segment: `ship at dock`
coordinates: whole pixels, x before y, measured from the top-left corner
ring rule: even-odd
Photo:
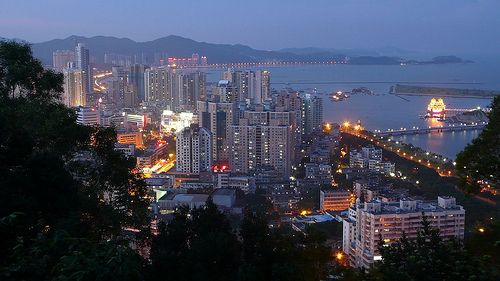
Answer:
[[[442,98],[432,98],[429,104],[428,104],[426,117],[429,118],[435,118],[444,119],[446,112],[446,106]]]

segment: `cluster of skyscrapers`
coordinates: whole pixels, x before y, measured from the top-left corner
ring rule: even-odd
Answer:
[[[282,179],[289,178],[296,159],[296,148],[300,145],[303,136],[320,130],[323,122],[322,99],[309,94],[299,93],[290,89],[271,93],[271,73],[266,70],[236,70],[230,69],[222,72],[220,81],[213,83],[207,82],[207,74],[196,67],[207,63],[207,58],[196,54],[189,58],[168,58],[168,64],[150,67],[142,64],[120,63],[130,58],[114,54],[106,54],[105,61],[114,63],[110,70],[95,70],[93,76],[88,49],[80,42],[74,50],[61,50],[54,52],[53,68],[64,72],[65,82],[63,101],[68,107],[90,107],[79,111],[81,115],[90,116],[102,125],[124,123],[121,111],[140,116],[147,115],[162,134],[177,133],[177,170],[188,173],[209,172],[213,165],[226,165],[233,174],[252,175],[261,171],[273,173]]]
[[[322,120],[322,104],[319,98],[291,91],[277,92],[271,95],[269,71],[240,71],[228,70],[222,74],[222,78],[205,97],[198,99],[196,110],[198,117],[199,127],[208,129],[212,137],[210,152],[213,164],[227,165],[232,173],[236,174],[253,175],[262,171],[274,173],[279,179],[288,178],[295,161],[295,150],[300,144],[302,134],[316,129],[320,131]],[[296,99],[297,107],[282,102],[282,100]],[[177,154],[181,156],[185,152],[179,147]],[[317,105],[315,107],[307,106],[312,103]],[[309,130],[301,128],[307,125]],[[194,148],[186,148],[188,152]]]
[[[92,70],[89,51],[81,42],[73,50],[60,50],[53,53],[53,67],[64,74],[64,91],[62,102],[68,106],[77,108],[77,123],[88,125],[116,126],[118,135],[116,148],[137,159],[137,165],[143,172],[168,171],[175,165],[174,173],[148,180],[166,182],[156,189],[178,187],[177,191],[197,187],[237,187],[246,192],[260,179],[265,178],[271,183],[270,194],[273,204],[291,209],[299,193],[288,189],[291,179],[297,188],[308,188],[312,185],[329,187],[320,191],[319,203],[321,212],[347,212],[343,216],[343,251],[348,255],[351,266],[368,267],[381,257],[377,247],[379,239],[388,244],[400,238],[403,232],[411,238],[417,237],[423,214],[428,217],[432,226],[439,229],[442,236],[463,238],[465,211],[450,197],[439,197],[436,202],[409,199],[402,196],[385,196],[381,190],[368,187],[356,189],[356,193],[340,189],[332,177],[331,153],[338,143],[339,134],[325,133],[322,99],[314,94],[296,91],[292,89],[271,90],[271,73],[266,70],[224,70],[217,82],[207,82],[207,75],[199,66],[207,65],[207,58],[196,54],[189,58],[172,58],[154,66],[130,63],[130,57],[107,53],[105,61],[114,65],[102,71]],[[349,152],[349,172],[357,175],[370,174],[395,176],[395,164],[383,160],[381,149],[369,146]],[[174,196],[189,198],[190,205],[203,204],[208,199],[206,194]],[[305,169],[305,176],[299,180],[292,177],[300,164]],[[156,199],[160,207],[174,202],[167,196]],[[234,204],[235,191],[218,191],[230,199]],[[167,141],[175,140],[175,155],[167,150]],[[326,124],[327,131],[335,128],[330,124]],[[308,162],[300,163],[306,157]],[[181,178],[177,184],[176,177]]]

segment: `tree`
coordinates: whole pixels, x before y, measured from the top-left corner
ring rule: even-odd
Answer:
[[[329,248],[324,245],[326,237],[323,233],[314,228],[307,228],[304,233],[282,228],[269,228],[268,216],[264,213],[256,212],[248,210],[245,214],[241,227],[240,232],[243,242],[242,248],[243,250],[240,274],[240,280],[289,280],[312,281],[323,280],[327,275],[329,271],[329,264],[331,261],[331,252]]]
[[[63,75],[50,70],[44,69],[40,61],[33,57],[30,45],[23,43],[19,43],[12,41],[1,41],[0,46],[0,95],[4,97],[9,96],[13,97],[18,96],[27,96],[33,99],[40,99],[46,101],[57,99],[63,91]]]
[[[71,280],[130,280],[143,280],[144,263],[141,257],[128,246],[127,241],[111,241],[96,243],[84,238],[75,238],[63,231],[57,231],[54,235],[40,234],[29,244],[21,242],[15,246],[14,257],[9,265],[0,271],[0,279],[5,280],[56,280],[60,281]]]
[[[475,227],[474,234],[470,236],[467,240],[466,247],[468,251],[476,256],[484,258],[486,263],[489,265],[491,270],[496,270],[496,273],[500,275],[500,223],[496,221],[492,218],[487,221],[483,222],[479,222]]]
[[[242,246],[242,264],[240,270],[240,280],[244,281],[259,280],[271,280],[273,270],[274,254],[275,247],[273,237],[269,229],[268,222],[268,218],[265,212],[254,211],[247,208],[246,212],[240,227],[240,234],[243,241]]]
[[[461,186],[466,191],[475,193],[481,191],[481,186],[488,185],[494,189],[500,189],[499,179],[500,163],[500,96],[496,96],[493,100],[491,107],[492,111],[488,114],[489,120],[488,124],[477,138],[473,140],[471,144],[467,145],[465,149],[457,155],[456,162],[456,166],[457,174],[460,178]]]
[[[496,280],[482,261],[469,254],[463,247],[461,243],[454,239],[445,240],[440,236],[439,230],[430,228],[430,223],[424,215],[422,222],[422,229],[419,231],[416,239],[410,239],[405,235],[399,240],[387,246],[380,240],[379,249],[383,259],[379,262],[375,264],[366,277],[369,280],[382,280],[386,281],[397,280],[439,280],[443,281],[450,280]]]
[[[96,261],[101,267],[95,267],[96,277],[108,270],[119,276],[120,266],[110,262],[100,264],[107,259],[115,261],[132,252],[122,234],[125,226],[145,231],[149,225],[148,210],[149,199],[143,178],[133,171],[135,163],[114,149],[116,134],[113,129],[76,125],[76,113],[58,102],[59,95],[62,91],[62,76],[44,69],[39,61],[33,58],[29,45],[12,42],[0,42],[0,208],[0,274],[14,280],[47,280],[55,278],[54,271],[62,269],[65,276],[74,276]],[[85,277],[80,280],[94,280],[94,277]],[[134,263],[135,257],[127,261]],[[95,276],[87,273],[81,276]]]
[[[167,224],[161,225],[159,235],[153,239],[150,258],[152,263],[151,275],[153,280],[167,271],[172,280],[236,280],[238,272],[240,257],[240,245],[232,229],[226,216],[218,210],[214,203],[209,199],[205,207],[190,210],[183,208],[175,213],[172,221]]]

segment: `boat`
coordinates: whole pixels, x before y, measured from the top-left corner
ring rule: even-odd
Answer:
[[[346,97],[342,91],[337,91],[336,93],[332,93],[331,98],[331,99],[336,102],[338,101],[342,101],[345,97],[346,99]]]
[[[429,118],[440,118],[440,119],[444,118],[446,111],[446,106],[442,98],[432,98],[427,108],[427,115],[425,115]]]

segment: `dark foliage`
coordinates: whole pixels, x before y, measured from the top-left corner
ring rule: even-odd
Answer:
[[[141,264],[136,262],[141,260],[129,247],[122,238],[123,228],[128,226],[144,231],[149,224],[147,209],[149,201],[143,179],[133,172],[134,162],[115,150],[116,133],[111,129],[96,128],[77,125],[75,112],[57,102],[62,89],[63,76],[44,69],[39,61],[33,58],[29,45],[12,42],[0,42],[0,257],[0,276],[6,280],[139,280]]]
[[[489,185],[494,189],[500,189],[499,175],[500,167],[500,96],[496,96],[493,101],[491,106],[492,110],[489,114],[489,123],[479,136],[461,152],[457,155],[456,162],[456,170],[460,178],[461,186],[464,190],[474,193],[481,191],[482,186]]]

